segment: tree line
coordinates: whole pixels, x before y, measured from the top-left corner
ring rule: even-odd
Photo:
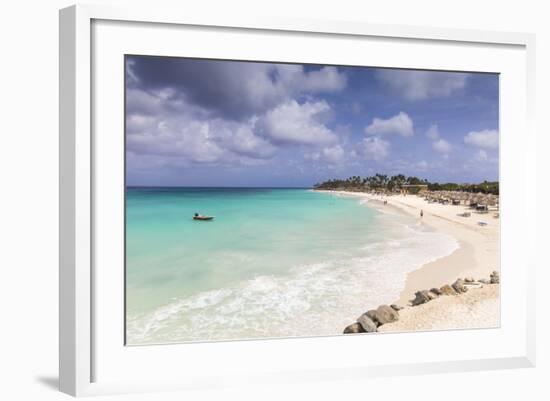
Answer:
[[[352,176],[345,179],[331,179],[314,185],[314,189],[336,190],[334,189],[375,190],[394,191],[398,190],[404,185],[427,185],[428,189],[434,191],[459,191],[481,193],[499,194],[499,181],[492,182],[486,181],[477,184],[463,183],[454,183],[450,182],[446,183],[430,182],[426,179],[413,176],[406,176],[401,174],[390,176],[382,174],[376,174],[368,177]]]

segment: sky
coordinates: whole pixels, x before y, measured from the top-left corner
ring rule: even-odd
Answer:
[[[499,133],[498,128],[499,97],[498,74],[450,72],[362,67],[286,64],[144,56],[126,56],[126,164],[127,186],[308,187],[328,179],[380,174],[416,176],[435,182],[473,183],[498,180]]]

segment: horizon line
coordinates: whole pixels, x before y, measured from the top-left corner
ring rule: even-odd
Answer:
[[[248,188],[271,189],[305,189],[314,188],[314,185],[310,186],[204,186],[182,185],[125,185],[126,188]]]

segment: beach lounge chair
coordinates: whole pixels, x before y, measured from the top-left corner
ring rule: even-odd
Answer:
[[[477,204],[476,209],[477,212],[480,213],[488,213],[488,209],[487,205],[483,204]]]

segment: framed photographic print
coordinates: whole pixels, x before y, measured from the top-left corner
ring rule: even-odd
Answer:
[[[60,11],[61,250],[60,265],[60,388],[73,395],[176,389],[192,389],[249,383],[268,383],[528,366],[534,363],[532,296],[534,209],[526,188],[535,188],[534,137],[530,127],[533,96],[533,37],[529,35],[336,22],[260,19],[236,21],[139,9],[76,6]],[[359,348],[368,358],[354,358]]]

